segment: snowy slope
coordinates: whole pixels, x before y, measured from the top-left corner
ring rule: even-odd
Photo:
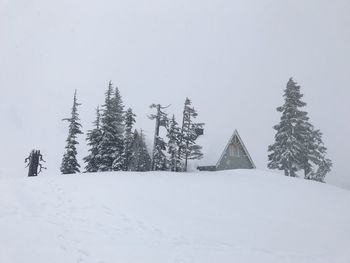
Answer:
[[[87,174],[72,176],[47,176],[0,181],[0,263],[74,263],[79,262],[114,263],[135,262],[158,263],[174,262],[179,263],[196,262],[200,263],[213,262],[266,262],[270,263],[297,262],[350,262],[350,192],[323,184],[296,179],[259,171],[238,170],[225,172],[182,174],[164,173],[115,173]]]

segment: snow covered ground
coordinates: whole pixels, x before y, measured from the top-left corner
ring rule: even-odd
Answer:
[[[134,262],[158,263],[255,262],[281,263],[288,262],[323,262],[327,263],[350,262],[350,191],[319,183],[290,178],[270,173],[251,170],[238,170],[234,171],[182,174],[158,172],[150,173],[107,173],[58,176],[43,176],[35,178],[11,179],[0,179],[0,263],[66,263],[75,262],[118,263]]]

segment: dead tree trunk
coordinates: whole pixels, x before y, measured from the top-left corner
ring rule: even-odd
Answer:
[[[32,150],[32,151],[29,156],[25,159],[25,163],[29,162],[27,163],[29,164],[25,167],[29,167],[28,174],[29,177],[36,176],[43,170],[41,169],[47,169],[39,162],[45,162],[40,152],[40,150]],[[38,169],[39,167],[39,171]]]

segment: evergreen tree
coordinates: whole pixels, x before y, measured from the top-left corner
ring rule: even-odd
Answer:
[[[269,161],[268,166],[269,168],[283,170],[286,176],[296,177],[297,176],[296,172],[303,168],[308,169],[308,160],[305,156],[306,152],[305,145],[310,137],[310,132],[311,128],[308,122],[307,112],[299,110],[307,104],[301,100],[303,96],[300,92],[300,87],[290,78],[284,91],[284,95],[285,101],[283,106],[277,108],[277,111],[282,113],[280,123],[274,126],[276,132],[275,139],[275,143],[269,146],[268,151],[271,152],[268,157]]]
[[[299,170],[304,170],[304,178],[314,180],[323,181],[325,175],[331,168],[331,161],[325,157],[326,153],[326,149],[322,141],[322,135],[320,131],[315,129],[310,122],[306,112],[299,109],[305,107],[306,103],[301,100],[303,96],[300,92],[300,87],[290,78],[284,91],[284,95],[285,101],[283,106],[277,108],[277,111],[282,113],[280,123],[273,127],[276,131],[275,142],[267,148],[270,153],[268,157],[269,161],[268,166],[271,169],[276,169],[283,170],[286,176],[296,177]],[[313,171],[317,166],[318,168],[316,172]]]
[[[138,171],[150,171],[151,169],[151,163],[152,161],[149,153],[147,149],[147,146],[145,141],[145,137],[141,129],[140,138],[139,136],[140,140],[140,156],[139,167]]]
[[[164,127],[166,128],[168,124],[168,118],[167,113],[166,113],[162,110],[168,107],[162,107],[159,103],[158,105],[154,104],[153,104],[149,107],[158,109],[156,114],[152,114],[148,117],[152,120],[154,119],[156,120],[154,142],[152,154],[152,161],[151,170],[166,170],[167,168],[167,159],[165,154],[166,150],[166,144],[163,139],[159,134],[160,128],[160,127]]]
[[[150,171],[151,169],[151,158],[149,154],[145,143],[144,138],[142,130],[140,134],[135,130],[133,135],[132,152],[129,164],[129,170],[134,171]]]
[[[123,170],[127,172],[130,168],[130,161],[132,154],[132,146],[134,139],[134,135],[132,131],[134,125],[136,121],[135,120],[136,115],[133,113],[131,108],[128,108],[128,109],[125,114],[125,123],[124,142],[123,161]]]
[[[175,119],[175,118],[174,114],[169,121],[167,132],[167,135],[168,141],[167,145],[169,157],[169,169],[172,171],[176,171],[181,168],[181,163],[179,159],[178,160],[178,155],[179,145],[181,137],[181,132]]]
[[[100,170],[101,160],[101,156],[99,152],[99,145],[101,141],[102,137],[102,131],[100,125],[100,111],[99,107],[97,107],[96,112],[96,119],[93,123],[94,127],[93,129],[88,131],[87,133],[87,137],[86,139],[88,143],[87,143],[90,148],[89,151],[89,155],[87,156],[83,159],[86,164],[85,168],[86,172],[96,172]]]
[[[158,170],[163,171],[167,170],[167,159],[165,154],[166,148],[166,144],[163,139],[159,136],[156,137],[154,152],[153,153],[153,170],[158,171]]]
[[[123,106],[120,94],[117,87],[113,92],[113,87],[111,81],[105,94],[105,103],[103,107],[101,118],[101,124],[102,136],[101,141],[99,145],[99,152],[101,156],[101,161],[100,170],[103,171],[121,170],[121,157],[123,150]]]
[[[125,127],[124,118],[124,107],[119,90],[116,86],[115,90],[115,94],[113,102],[113,106],[115,114],[116,139],[116,150],[112,167],[114,171],[120,171],[124,169],[125,159],[123,155],[124,151],[124,131]]]
[[[197,111],[191,106],[193,104],[189,98],[186,98],[184,107],[183,116],[183,120],[178,155],[178,160],[185,160],[183,171],[187,171],[187,160],[201,159],[203,155],[202,152],[202,147],[196,144],[196,140],[203,130],[204,123],[195,123],[194,120],[198,115]]]
[[[78,122],[80,121],[78,111],[78,106],[82,104],[77,103],[77,91],[75,91],[74,96],[72,109],[70,118],[62,119],[69,123],[69,129],[68,136],[66,142],[67,144],[65,148],[65,152],[62,161],[60,171],[64,174],[72,174],[80,172],[80,166],[77,160],[77,151],[76,146],[78,143],[77,139],[77,135],[82,134],[81,127],[83,126]]]

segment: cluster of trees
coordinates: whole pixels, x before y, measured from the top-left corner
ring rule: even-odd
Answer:
[[[156,119],[156,129],[152,157],[148,152],[143,131],[134,129],[136,115],[133,112],[131,108],[124,110],[124,105],[118,88],[113,86],[111,81],[105,94],[105,101],[101,109],[97,106],[96,113],[96,118],[93,124],[93,129],[89,130],[86,138],[89,149],[89,155],[83,158],[85,165],[85,172],[114,171],[142,171],[157,170],[186,171],[187,167],[187,160],[192,159],[198,159],[202,157],[201,146],[196,144],[196,140],[204,124],[193,122],[198,114],[191,105],[191,101],[187,98],[185,102],[183,124],[181,128],[177,125],[174,114],[170,120],[168,114],[163,111],[161,106],[152,104],[151,108],[157,107],[157,114],[150,116],[150,119]],[[81,168],[77,159],[77,153],[78,135],[82,134],[82,126],[79,119],[78,108],[81,104],[77,100],[77,94],[75,91],[73,105],[70,118],[63,119],[69,123],[68,136],[60,170],[64,174],[68,174],[79,173]],[[160,127],[165,127],[166,131],[166,139],[163,139],[159,134]]]
[[[89,147],[89,155],[84,158],[86,172],[109,171],[145,171],[154,170],[187,171],[187,161],[202,158],[202,147],[196,143],[197,138],[203,134],[203,123],[196,123],[197,112],[193,107],[190,99],[186,98],[183,111],[182,125],[180,127],[173,114],[170,118],[165,111],[166,107],[159,104],[151,104],[151,108],[156,110],[156,114],[152,114],[148,117],[155,121],[155,131],[153,148],[150,155],[148,151],[142,131],[134,130],[135,116],[131,108],[125,110],[119,90],[110,83],[105,94],[105,102],[101,109],[97,106],[96,113],[96,119],[93,123],[93,129],[88,131],[86,140]],[[299,171],[303,171],[305,179],[314,180],[324,182],[326,174],[330,172],[332,165],[331,160],[327,158],[327,149],[322,140],[322,133],[311,124],[307,112],[301,109],[307,105],[302,100],[303,96],[300,91],[300,86],[290,78],[283,95],[285,101],[283,105],[276,110],[282,113],[280,123],[273,127],[276,131],[274,143],[268,147],[268,168],[283,170],[286,176],[297,177]],[[77,95],[75,91],[71,117],[63,120],[69,121],[69,130],[64,154],[60,171],[64,174],[70,174],[80,172],[80,166],[77,160],[77,136],[82,133],[78,110]],[[165,137],[160,136],[160,129],[165,129]]]
[[[163,107],[159,104],[153,104],[149,107],[157,109],[156,114],[151,114],[148,118],[156,120],[154,143],[152,157],[152,170],[168,170],[176,172],[181,171],[187,171],[188,160],[201,159],[203,156],[202,151],[202,147],[195,142],[199,136],[203,134],[203,129],[204,123],[198,123],[195,121],[198,114],[194,108],[190,99],[186,98],[183,111],[183,118],[181,128],[176,120],[174,114],[170,119],[164,109],[168,107]],[[162,138],[159,134],[160,127],[165,127],[166,131],[166,139]]]
[[[302,170],[306,179],[324,182],[326,174],[330,172],[332,165],[331,160],[327,158],[327,149],[322,140],[322,133],[311,124],[307,112],[301,109],[307,105],[302,100],[303,96],[300,91],[300,86],[290,78],[284,91],[284,102],[283,106],[277,108],[277,111],[282,113],[279,124],[273,127],[276,131],[274,143],[268,147],[269,154],[268,157],[268,168],[283,170],[286,176],[296,177],[298,171]]]

